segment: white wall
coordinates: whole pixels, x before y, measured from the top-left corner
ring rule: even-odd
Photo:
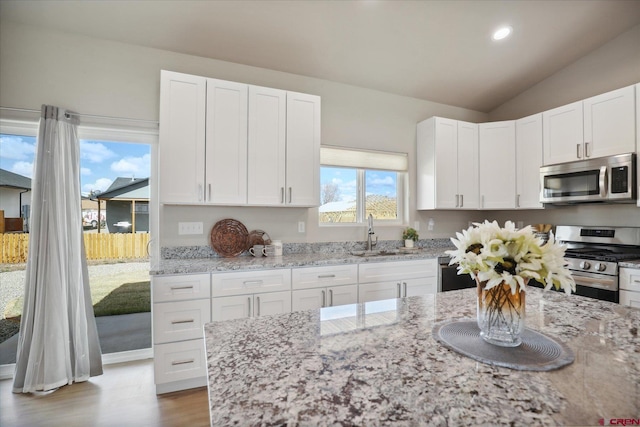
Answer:
[[[24,192],[20,190],[8,188],[0,188],[0,210],[4,210],[4,218],[19,218],[21,215],[21,205],[30,205],[31,197],[31,191]],[[20,196],[21,192],[23,196]]]

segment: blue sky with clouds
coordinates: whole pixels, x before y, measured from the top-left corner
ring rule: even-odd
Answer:
[[[340,188],[339,201],[347,202],[356,200],[357,186],[356,169],[333,167],[321,167],[321,186],[327,183],[337,184]],[[376,194],[391,197],[397,197],[397,173],[384,171],[371,170],[367,170],[365,176],[366,186],[365,190],[367,195]]]
[[[145,178],[150,176],[150,146],[146,144],[136,144],[89,140],[80,140],[81,168],[81,192],[86,195],[92,190],[105,191],[117,177],[138,178]],[[36,138],[12,135],[0,135],[0,168],[31,178],[33,173]]]

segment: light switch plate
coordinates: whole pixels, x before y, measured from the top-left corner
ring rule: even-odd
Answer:
[[[298,224],[298,232],[300,233],[304,233],[305,231],[305,222],[303,221],[299,221]]]
[[[203,222],[179,222],[179,226],[178,233],[180,235],[203,235]]]

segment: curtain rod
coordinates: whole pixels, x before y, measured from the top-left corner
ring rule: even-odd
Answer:
[[[84,114],[80,113],[66,112],[64,116],[75,116],[81,118],[83,117],[88,118],[105,119],[125,121],[145,123],[154,124],[158,125],[160,123],[157,121],[140,119],[136,119],[117,117],[96,115]],[[39,114],[42,112],[39,110],[18,108],[8,107],[4,107],[0,106],[0,110],[5,110],[21,112],[26,112]]]

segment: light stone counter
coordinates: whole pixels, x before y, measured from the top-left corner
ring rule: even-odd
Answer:
[[[618,265],[619,267],[636,268],[640,268],[640,259],[636,260],[628,260],[619,262]]]
[[[297,253],[289,254],[279,257],[262,257],[242,256],[234,258],[222,258],[218,257],[202,258],[162,259],[158,266],[152,266],[150,274],[154,275],[173,274],[181,274],[264,269],[301,267],[310,266],[321,266],[375,262],[422,259],[432,259],[444,255],[445,250],[450,248],[423,248],[411,253],[380,256],[355,256],[348,253]]]
[[[574,363],[558,370],[547,372],[519,371],[487,365],[450,351],[432,338],[432,325],[445,319],[474,318],[476,310],[476,292],[472,289],[401,299],[206,324],[204,328],[208,365],[211,425],[294,425],[309,426],[342,425],[374,426],[381,425],[407,426],[424,425],[444,426],[495,425],[598,425],[601,419],[637,419],[640,415],[640,310],[592,299],[529,288],[527,292],[527,326],[568,344],[576,356]]]

